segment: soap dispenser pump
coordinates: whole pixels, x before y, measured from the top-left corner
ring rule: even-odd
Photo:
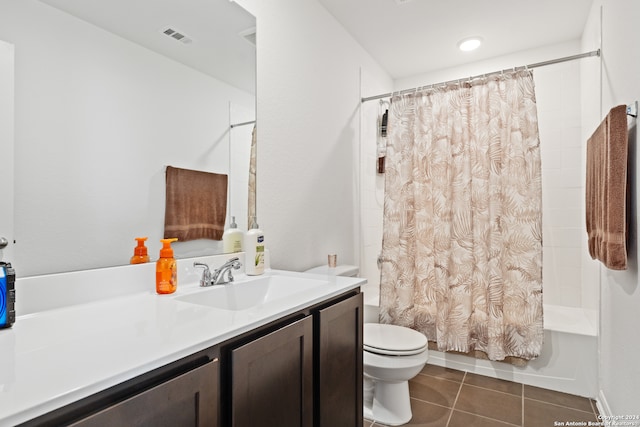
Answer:
[[[251,229],[247,231],[245,238],[245,250],[246,256],[245,271],[247,275],[260,275],[264,273],[265,266],[265,262],[264,258],[265,254],[265,239],[263,231],[259,229],[259,227],[256,221],[256,217],[254,215]]]
[[[228,229],[224,232],[222,237],[223,243],[223,247],[224,253],[230,253],[241,252],[243,249],[243,245],[244,233],[238,229],[235,220],[235,216],[232,216],[232,221]]]
[[[177,265],[171,243],[178,240],[177,238],[173,238],[169,239],[161,239],[163,246],[160,251],[160,257],[156,263],[156,292],[159,294],[169,294],[174,293],[177,289],[177,284],[178,280],[177,275]]]
[[[137,264],[146,263],[150,261],[148,254],[148,250],[145,244],[147,237],[136,237],[137,245],[134,249],[134,254],[130,260],[130,264]]]

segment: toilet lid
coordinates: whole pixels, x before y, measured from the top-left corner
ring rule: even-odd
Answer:
[[[418,354],[426,349],[428,342],[426,336],[419,332],[405,327],[395,325],[372,323],[364,323],[364,349],[373,353],[391,355],[409,355]]]

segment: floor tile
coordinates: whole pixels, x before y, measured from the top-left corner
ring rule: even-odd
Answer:
[[[451,409],[425,402],[415,399],[411,399],[411,404],[413,416],[411,420],[406,426],[421,427],[440,427],[445,426],[450,416]]]
[[[409,381],[410,395],[414,398],[446,407],[452,408],[461,385],[461,383],[429,376],[425,375],[419,375]]]
[[[574,421],[593,422],[597,421],[595,414],[591,412],[582,411],[535,400],[524,398],[524,427],[542,427],[562,425],[558,423],[564,423]]]
[[[423,374],[439,378],[453,381],[462,382],[465,375],[465,372],[435,365],[431,365],[427,363],[420,373]]]
[[[494,391],[469,385],[463,384],[454,409],[486,417],[492,418],[512,424],[520,425],[522,421],[522,398],[511,394]]]
[[[554,404],[584,411],[593,412],[590,399],[551,390],[525,385],[524,388],[524,397]]]
[[[496,391],[500,391],[518,396],[522,396],[522,384],[504,380],[489,377],[475,374],[467,373],[464,379],[464,384],[468,384],[489,389]]]
[[[411,399],[412,417],[409,423],[405,424],[406,427],[442,427],[446,426],[450,416],[451,409],[414,399]],[[374,423],[372,427],[386,427],[384,424]]]
[[[597,408],[595,402],[591,399],[503,380],[463,372],[434,365],[426,365],[420,374],[409,382],[413,419],[405,426],[412,427],[505,427],[513,426],[536,427],[556,426],[558,422],[577,421],[597,421]],[[365,420],[364,427],[389,427],[371,420]]]
[[[446,427],[503,427],[520,426],[520,424],[512,424],[506,423],[493,419],[458,411],[454,410],[449,423]]]

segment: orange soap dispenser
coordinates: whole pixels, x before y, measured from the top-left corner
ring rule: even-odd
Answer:
[[[130,264],[137,264],[146,263],[150,261],[148,254],[148,250],[144,243],[147,239],[147,237],[138,237],[134,239],[138,242],[137,245],[134,249],[134,255],[131,257]]]
[[[161,239],[163,246],[160,251],[160,257],[156,263],[156,290],[158,294],[170,294],[175,292],[177,288],[177,264],[174,258],[174,253],[170,243],[178,240],[176,237],[171,239]]]

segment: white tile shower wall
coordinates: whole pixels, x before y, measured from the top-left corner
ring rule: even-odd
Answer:
[[[361,225],[362,229],[360,271],[361,276],[367,278],[369,289],[379,286],[380,273],[376,261],[381,251],[382,243],[383,210],[384,202],[384,174],[377,174],[377,118],[384,107],[379,100],[363,103],[361,111],[362,122],[361,131],[361,156],[362,162],[360,166],[361,172]],[[369,96],[391,91],[391,87],[383,88],[363,72],[363,96]],[[377,296],[372,299],[377,301]],[[372,300],[367,298],[367,302]]]
[[[541,68],[534,70],[541,146],[543,187],[543,280],[545,303],[549,304],[579,307],[582,305],[581,268],[580,248],[584,232],[583,198],[584,184],[581,173],[582,167],[580,80],[580,62],[574,61]]]
[[[543,275],[544,297],[547,304],[592,308],[597,308],[597,287],[582,282],[597,280],[597,275],[584,274],[591,263],[583,248],[586,237],[584,226],[584,145],[581,135],[581,119],[580,60],[534,69],[541,145],[543,188]],[[362,107],[362,187],[362,210],[363,232],[361,271],[370,283],[380,283],[376,260],[381,248],[384,175],[376,174],[375,167],[376,148],[375,143],[376,118],[379,110],[379,101],[370,101]],[[471,64],[466,72],[477,74],[502,68],[574,54],[580,52],[580,46],[577,42],[547,47],[485,62],[481,65]],[[444,71],[428,74],[421,80],[414,77],[404,80],[404,86],[396,84],[396,89],[448,79],[459,78],[460,69],[448,72]]]

